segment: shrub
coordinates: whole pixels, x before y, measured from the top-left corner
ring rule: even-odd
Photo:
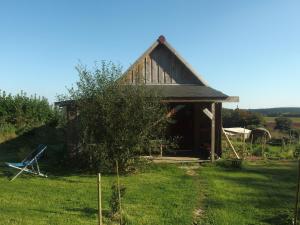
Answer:
[[[120,208],[119,193],[118,186],[116,182],[115,181],[111,187],[112,194],[109,203],[111,211],[111,218],[119,220],[122,215],[122,212],[120,212]],[[120,193],[121,201],[125,194],[126,189],[125,186],[121,185],[120,188]]]
[[[146,89],[144,85],[124,85],[119,79],[121,75],[121,68],[110,62],[102,62],[101,66],[92,71],[87,70],[84,66],[77,67],[79,75],[79,80],[74,88],[69,89],[69,95],[64,98],[74,100],[79,114],[78,123],[80,154],[84,167],[94,170],[101,171],[115,171],[114,165],[118,160],[120,172],[128,171],[138,156],[147,151],[151,141],[156,140],[163,140],[168,120],[166,117],[167,110],[166,106],[161,103],[158,93]]]
[[[275,124],[276,122],[275,129],[282,131],[289,131],[291,128],[292,124],[292,120],[290,118],[282,117],[277,117],[279,118],[275,118]]]
[[[8,130],[3,131],[3,127],[4,126],[9,127],[10,131],[19,134],[26,132],[35,127],[43,125],[49,122],[55,115],[55,108],[51,106],[46,98],[41,97],[37,97],[36,95],[28,97],[25,92],[21,91],[21,93],[14,95],[8,94],[4,91],[0,91],[0,124],[4,124],[2,127],[2,132],[8,132]]]
[[[299,158],[300,156],[300,144],[299,144],[295,146],[294,155],[295,158]]]

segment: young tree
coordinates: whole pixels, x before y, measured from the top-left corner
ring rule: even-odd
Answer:
[[[143,85],[125,85],[120,78],[121,74],[121,68],[113,63],[103,61],[100,66],[97,66],[94,71],[90,71],[82,66],[78,66],[79,80],[74,88],[69,89],[69,98],[75,100],[79,113],[79,141],[81,148],[81,155],[88,166],[93,169],[100,171],[115,171],[114,167],[117,159],[119,166],[119,170],[124,172],[130,167],[137,157],[141,155],[148,147],[150,141],[164,138],[165,130],[167,126],[167,120],[166,116],[167,110],[166,106],[161,103],[159,93],[150,91]]]

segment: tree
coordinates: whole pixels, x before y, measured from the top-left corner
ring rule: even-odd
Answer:
[[[238,109],[232,110],[224,109],[222,113],[223,117],[223,123],[224,127],[256,127],[260,125],[264,125],[265,122],[263,117],[262,114],[258,113],[251,112],[246,110]]]
[[[284,117],[277,117],[279,118],[275,118],[275,129],[282,131],[287,131],[291,130],[292,124],[292,120],[290,118]]]
[[[144,151],[148,148],[150,141],[163,139],[167,125],[167,120],[166,116],[167,111],[167,107],[161,103],[159,93],[148,91],[144,85],[125,85],[120,78],[121,74],[121,68],[113,63],[103,61],[94,71],[90,71],[82,66],[78,66],[79,80],[73,88],[69,89],[68,99],[75,100],[79,113],[79,142],[81,147],[80,151],[85,165],[92,169],[100,171],[115,171],[115,162],[118,161],[120,171],[126,171]]]

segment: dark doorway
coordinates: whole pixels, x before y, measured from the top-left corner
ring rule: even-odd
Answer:
[[[180,109],[177,113],[172,116],[172,120],[169,127],[169,132],[170,137],[175,138],[178,140],[177,145],[178,143],[178,147],[181,151],[185,151],[188,150],[192,151],[194,146],[194,134],[193,136],[194,128],[194,123],[193,119],[194,117],[194,113],[193,104],[187,104],[185,103],[183,108]],[[172,103],[169,107],[173,108],[179,105],[184,105],[177,103],[179,104]]]

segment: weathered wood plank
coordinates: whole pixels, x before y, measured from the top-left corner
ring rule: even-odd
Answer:
[[[145,58],[145,65],[146,69],[145,67],[146,75],[146,84],[150,84],[152,80],[151,79],[151,59],[148,54]]]
[[[152,84],[157,84],[158,82],[158,69],[157,65],[156,60],[152,58],[151,62],[153,63],[151,63],[152,67],[151,65],[152,80]]]
[[[171,73],[172,69],[171,71],[172,67],[172,57],[170,52],[167,52],[166,56],[165,65],[165,83],[167,84],[171,84],[172,82]]]

